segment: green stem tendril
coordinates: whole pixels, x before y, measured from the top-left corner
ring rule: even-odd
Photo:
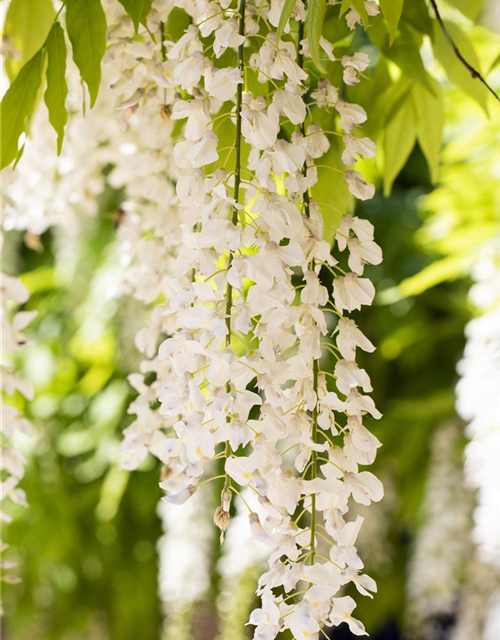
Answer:
[[[316,402],[312,412],[311,429],[311,438],[314,443],[317,443],[318,427],[318,381],[319,363],[318,359],[314,358],[312,363],[313,381],[313,388],[316,398]],[[316,552],[316,496],[314,492],[311,497],[311,529],[310,546],[311,552],[310,559],[310,563],[314,564]],[[300,44],[304,37],[304,24],[301,20],[299,24],[298,39],[298,64],[302,69],[304,65],[303,53],[301,53]],[[306,189],[303,195],[303,212],[306,217],[310,219],[310,199],[309,190],[306,184]],[[310,479],[315,479],[317,476],[317,452],[313,450],[311,454]],[[303,176],[307,181],[307,163],[304,163],[302,170]],[[306,136],[305,122],[301,122],[300,129],[302,135]],[[313,259],[309,266],[311,271],[315,271],[315,260]]]
[[[235,204],[232,208],[231,216],[231,220],[234,225],[238,225],[238,208],[235,206],[239,201],[241,178],[241,157],[242,135],[242,113],[243,91],[243,83],[237,84],[236,111],[235,154],[234,183],[234,198]],[[226,286],[225,298],[226,300],[225,315],[226,331],[226,348],[230,349],[231,343],[231,318],[233,302],[233,290],[232,285],[228,282]],[[245,24],[245,16],[246,0],[240,0],[239,11],[239,26],[238,31],[239,35],[244,36]],[[244,78],[244,42],[238,46],[238,68],[240,69],[242,78]],[[226,472],[225,476],[224,491],[227,491],[231,486],[231,480]],[[225,459],[229,458],[232,452],[230,443],[227,441],[225,449]],[[233,252],[230,250],[227,267],[227,271],[231,267],[233,259]],[[226,391],[229,395],[231,391],[231,384],[228,380],[226,384]],[[230,422],[230,417],[226,416],[226,422]]]

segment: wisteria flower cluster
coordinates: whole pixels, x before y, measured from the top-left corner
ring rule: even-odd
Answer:
[[[329,135],[340,135],[344,142],[345,179],[356,198],[369,199],[375,191],[352,166],[358,157],[373,157],[374,143],[356,134],[367,115],[361,107],[339,99],[339,90],[326,77],[314,83],[308,71],[309,47],[303,31],[304,7],[299,1],[293,15],[299,37],[276,41],[276,28],[280,12],[279,2],[256,6],[243,0],[235,8],[228,2],[178,2],[192,20],[182,37],[172,42],[165,33],[165,56],[155,75],[173,104],[162,109],[183,131],[173,150],[182,241],[174,272],[169,271],[167,304],[155,310],[151,333],[141,335],[151,355],[159,332],[170,336],[161,343],[156,370],[165,369],[159,421],[151,405],[158,385],[149,388],[142,378],[135,381],[147,402],[141,401],[144,411],[125,436],[132,469],[151,451],[164,463],[162,484],[168,502],[181,505],[205,483],[219,479],[223,485],[220,505],[213,516],[223,535],[230,523],[231,499],[245,487],[258,497],[259,514],[249,506],[249,525],[254,538],[269,547],[269,569],[258,582],[263,605],[252,613],[250,622],[256,626],[255,638],[272,638],[288,627],[296,638],[318,637],[323,627],[347,622],[355,634],[365,634],[362,624],[351,616],[356,602],[341,589],[351,581],[364,596],[377,589],[372,579],[362,573],[363,564],[354,547],[362,518],[348,521],[349,500],[365,504],[382,499],[383,490],[379,479],[359,467],[373,463],[379,443],[362,421],[381,417],[369,395],[372,389],[368,374],[354,362],[357,348],[370,352],[375,348],[347,314],[373,302],[374,286],[363,274],[365,263],[378,264],[382,256],[369,221],[344,215],[335,237],[340,260],[347,249],[347,271],[340,266],[324,236],[321,206],[312,196],[318,177],[318,161],[330,148]],[[360,51],[337,60],[330,44],[321,40],[327,60],[342,66],[345,84],[355,84],[370,62]],[[338,113],[338,132],[324,132],[314,118],[320,108]],[[324,351],[333,354],[337,362],[334,371],[323,371],[319,362]],[[137,88],[126,109],[154,92]],[[333,274],[332,292],[322,283],[325,272]]]
[[[498,236],[491,243],[484,257],[475,266],[473,274],[476,281],[471,289],[470,297],[479,312],[478,316],[470,321],[466,328],[466,345],[464,355],[458,366],[460,378],[457,388],[457,411],[468,422],[467,431],[470,440],[466,448],[466,477],[470,485],[478,491],[478,502],[474,515],[473,538],[477,545],[480,559],[500,567],[500,524],[498,516],[498,488],[500,481],[500,470],[497,462],[500,449],[500,396],[498,392],[500,383],[500,295],[498,255],[499,241]]]

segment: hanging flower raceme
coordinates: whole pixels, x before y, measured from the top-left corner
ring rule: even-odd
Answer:
[[[220,478],[224,486],[215,519],[223,534],[229,523],[231,496],[244,486],[258,497],[263,516],[250,509],[249,525],[254,538],[269,547],[269,569],[258,582],[263,605],[252,613],[250,622],[256,626],[255,638],[274,638],[282,629],[290,629],[295,638],[318,637],[323,628],[347,621],[353,633],[364,634],[363,625],[351,616],[356,601],[342,594],[342,587],[352,582],[363,596],[377,590],[372,579],[362,573],[363,564],[354,547],[363,518],[348,521],[349,500],[365,505],[382,498],[382,485],[373,474],[359,468],[373,463],[379,443],[362,422],[381,417],[368,393],[372,391],[369,375],[354,362],[357,348],[370,352],[375,348],[347,314],[373,302],[375,288],[364,275],[364,264],[379,264],[382,257],[370,222],[344,215],[336,233],[337,259],[324,237],[321,204],[312,197],[318,177],[318,160],[330,149],[329,135],[341,135],[346,146],[341,158],[347,166],[343,174],[352,195],[364,200],[375,191],[352,166],[358,157],[373,157],[374,144],[355,133],[367,117],[362,107],[339,100],[339,90],[326,78],[316,82],[309,74],[309,44],[303,34],[304,6],[298,1],[293,17],[299,27],[299,39],[278,41],[272,27],[279,18],[279,4],[257,5],[241,0],[236,8],[229,3],[179,2],[193,20],[180,40],[166,43],[168,61],[175,63],[170,79],[177,92],[171,118],[183,123],[182,136],[173,148],[174,159],[180,173],[176,189],[181,206],[182,244],[177,263],[182,277],[173,280],[166,309],[161,313],[172,334],[160,345],[159,359],[174,370],[175,380],[162,392],[160,412],[173,426],[164,444],[165,479],[161,482],[168,502],[180,504],[191,498],[201,484]],[[370,62],[364,54],[355,52],[336,61],[331,45],[321,40],[327,59],[342,67],[345,84],[355,84]],[[323,131],[314,117],[320,108],[338,114],[338,131]],[[331,353],[337,361],[333,371],[324,371],[319,361],[324,353]],[[322,282],[325,272],[333,274],[332,292]],[[223,461],[222,473],[212,472]]]
[[[492,241],[483,258],[475,265],[473,276],[476,281],[470,292],[470,298],[480,314],[468,323],[466,330],[466,345],[464,355],[458,366],[460,378],[457,388],[457,409],[461,417],[469,421],[466,432],[470,439],[466,449],[466,478],[470,485],[478,490],[474,521],[473,538],[477,545],[480,559],[500,568],[500,524],[498,516],[498,488],[500,480],[498,457],[500,450],[500,400],[498,390],[500,383],[500,297],[498,252],[500,241],[498,237]]]
[[[26,303],[29,298],[29,292],[19,279],[1,273],[1,300],[2,346],[1,385],[3,400],[18,392],[27,399],[34,397],[31,385],[14,370],[12,358],[17,351],[30,343],[22,332],[35,317],[36,312],[26,311],[17,311],[12,315],[11,307]],[[2,401],[2,426],[0,468],[2,472],[0,499],[0,519],[4,524],[12,521],[8,511],[4,511],[4,501],[27,507],[26,494],[18,485],[24,474],[26,459],[17,445],[21,436],[32,436],[32,427],[30,423],[12,403]],[[18,578],[8,571],[16,567],[15,563],[1,559],[0,564],[2,571],[2,580],[6,582],[15,582]],[[0,540],[0,554],[7,550],[7,545]]]
[[[161,3],[155,4],[148,16],[148,31],[135,36],[132,23],[118,3],[112,1],[107,8],[110,29],[108,39],[110,43],[104,61],[105,78],[108,85],[103,90],[115,113],[120,113],[121,133],[106,146],[107,162],[113,166],[107,178],[111,186],[124,192],[117,232],[122,261],[125,267],[125,289],[143,304],[154,305],[149,325],[138,330],[135,342],[143,357],[139,371],[130,375],[128,379],[138,394],[129,408],[129,413],[136,415],[136,419],[126,430],[122,449],[125,457],[122,467],[131,470],[137,468],[150,452],[166,464],[173,444],[164,432],[175,423],[152,408],[163,388],[176,378],[169,362],[158,362],[157,347],[161,335],[172,333],[175,328],[170,317],[158,302],[175,294],[183,277],[174,258],[181,243],[181,232],[178,214],[178,202],[173,181],[178,173],[172,159],[171,135],[174,123],[170,118],[174,93],[167,80],[173,72],[173,64],[167,60],[162,42],[164,27],[172,7]]]

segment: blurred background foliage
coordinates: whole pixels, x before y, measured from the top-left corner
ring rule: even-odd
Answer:
[[[14,510],[14,521],[4,533],[19,555],[21,584],[3,586],[5,615],[3,629],[5,640],[154,640],[162,638],[239,640],[250,636],[243,626],[253,602],[256,570],[247,569],[231,592],[233,607],[223,605],[229,595],[219,572],[219,542],[212,544],[210,587],[193,607],[185,607],[162,631],[164,606],[158,592],[158,541],[163,532],[157,509],[159,468],[150,460],[135,474],[119,470],[121,433],[131,420],[125,411],[134,395],[125,378],[138,367],[139,357],[133,343],[134,332],[147,320],[146,311],[128,298],[116,296],[116,215],[123,194],[108,188],[99,201],[99,214],[83,221],[80,236],[63,241],[48,230],[36,242],[11,231],[4,259],[10,273],[19,273],[32,294],[27,308],[39,312],[28,333],[35,344],[24,352],[20,366],[36,388],[35,399],[22,407],[35,426],[36,438],[26,444],[30,460],[22,486],[28,494],[30,508]],[[425,523],[422,503],[434,433],[446,422],[455,419],[456,366],[464,347],[464,326],[474,313],[468,301],[471,269],[484,247],[500,231],[500,107],[491,101],[486,115],[486,97],[438,42],[439,62],[431,62],[432,76],[404,43],[415,38],[418,51],[424,33],[433,29],[416,2],[406,1],[401,33],[393,49],[386,48],[384,25],[375,19],[365,43],[367,49],[384,52],[371,81],[352,88],[351,98],[368,105],[368,134],[377,137],[382,159],[364,165],[364,173],[380,186],[374,199],[361,205],[359,214],[372,221],[385,258],[381,266],[368,270],[379,291],[376,306],[358,315],[360,327],[379,348],[362,362],[374,382],[376,404],[385,415],[374,431],[383,444],[374,470],[386,483],[387,498],[380,506],[372,506],[378,526],[370,529],[363,557],[380,590],[374,601],[359,602],[359,615],[374,638],[391,640],[408,631],[411,608],[407,589],[408,567],[420,529]],[[456,22],[467,27],[467,35],[484,70],[497,69],[500,61],[498,38],[462,16]],[[411,114],[421,98],[421,86],[411,81],[418,73],[443,96],[442,106],[430,103],[418,122]],[[328,173],[326,193],[317,192],[317,200],[332,201],[341,209],[348,205],[349,192]],[[478,17],[481,3],[453,2],[470,20]],[[446,124],[443,149],[438,162],[434,137],[440,137],[441,106]],[[345,36],[333,23],[324,25],[330,41],[340,44]],[[342,626],[331,637],[339,639],[350,637]],[[457,443],[457,461],[464,443],[461,434]],[[325,163],[336,164],[335,148]]]

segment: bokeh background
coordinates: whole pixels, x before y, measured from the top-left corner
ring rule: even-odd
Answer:
[[[11,508],[13,523],[3,529],[21,582],[3,585],[5,640],[245,640],[252,632],[244,624],[255,601],[254,590],[263,555],[245,536],[243,523],[235,517],[233,531],[222,548],[210,522],[216,497],[207,490],[181,508],[165,509],[160,505],[159,466],[149,458],[135,473],[120,469],[122,432],[133,419],[126,411],[135,394],[126,377],[139,368],[140,355],[134,343],[135,332],[149,320],[148,308],[130,296],[123,275],[127,268],[120,229],[127,212],[123,207],[124,193],[107,179],[111,164],[90,175],[85,168],[87,153],[100,153],[88,143],[100,126],[99,116],[75,117],[66,156],[68,179],[56,188],[44,175],[52,172],[53,137],[43,112],[34,125],[33,145],[14,172],[6,170],[4,203],[8,209],[16,195],[22,203],[20,214],[40,219],[40,225],[7,224],[2,269],[20,276],[32,295],[27,307],[39,313],[27,333],[33,344],[20,354],[17,364],[36,389],[33,401],[15,400],[35,426],[35,437],[20,442],[29,461],[22,484],[29,498],[29,509]],[[464,355],[467,322],[494,307],[500,284],[500,105],[491,102],[488,117],[481,106],[436,71],[444,93],[446,124],[437,185],[432,183],[428,163],[416,142],[388,197],[383,195],[383,176],[376,163],[367,163],[363,170],[379,187],[375,199],[360,206],[359,215],[372,221],[384,253],[383,265],[368,270],[378,290],[375,306],[357,316],[362,329],[378,349],[362,362],[373,382],[375,401],[384,415],[374,431],[383,444],[375,466],[387,489],[384,501],[360,512],[367,519],[358,545],[368,573],[376,579],[380,591],[373,601],[360,601],[358,611],[372,637],[378,640],[405,638],[433,640],[497,640],[500,636],[500,577],[498,568],[474,541],[474,511],[478,499],[463,461],[468,438],[467,424],[457,410],[458,365]],[[500,86],[498,42],[477,26],[471,38],[492,82]],[[43,202],[53,198],[65,203],[58,218],[49,224],[43,218]],[[350,638],[348,630],[340,627],[331,638]],[[77,113],[79,96],[77,87],[70,96]],[[498,410],[493,396],[490,412]]]

